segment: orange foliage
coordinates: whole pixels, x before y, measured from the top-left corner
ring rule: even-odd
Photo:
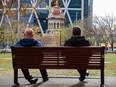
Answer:
[[[19,4],[17,2],[16,0],[13,0],[13,2],[11,6],[12,7],[8,7],[9,4],[11,4],[10,0],[6,0],[6,5],[4,6],[5,5],[0,6],[0,9],[4,9],[0,11],[1,12],[2,12],[7,9],[8,9],[5,14],[9,16],[15,15],[16,13],[16,11],[11,11],[10,9]],[[20,4],[20,8],[17,8],[18,11],[22,11],[21,12],[20,16],[22,16],[22,15],[27,13],[28,12],[30,11],[28,10],[27,9],[26,3],[22,3],[24,4]],[[42,3],[46,5],[46,9],[50,10],[48,9],[50,9],[48,5],[42,0],[38,0],[38,2],[37,2],[35,7],[32,9],[37,12],[37,11],[36,7],[40,8],[41,7],[37,6],[40,1],[42,1]],[[5,0],[0,0],[0,2],[4,1]],[[35,16],[35,13],[32,14]],[[34,0],[31,1],[34,2]]]
[[[9,3],[10,5],[10,1],[6,1],[7,6]]]
[[[11,10],[8,10],[6,13],[6,15],[11,16]]]

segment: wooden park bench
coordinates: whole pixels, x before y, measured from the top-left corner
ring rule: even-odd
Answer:
[[[20,47],[13,47],[15,46],[11,47],[12,51],[12,57],[14,72],[14,83],[13,87],[17,87],[18,83],[18,69],[93,69],[100,70],[101,78],[101,82],[100,86],[103,87],[104,87],[104,47],[94,47],[90,46],[76,47],[69,46],[53,47]]]

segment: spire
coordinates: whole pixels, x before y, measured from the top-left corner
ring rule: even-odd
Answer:
[[[59,5],[58,0],[56,0],[56,6],[58,6]]]

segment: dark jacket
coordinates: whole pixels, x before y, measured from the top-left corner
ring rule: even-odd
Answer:
[[[26,46],[24,47],[33,46],[42,46],[42,44],[38,41],[32,38],[24,38],[20,40],[14,45],[17,46]]]
[[[72,36],[71,38],[65,41],[64,46],[90,46],[90,44],[88,40],[86,40],[84,36]]]

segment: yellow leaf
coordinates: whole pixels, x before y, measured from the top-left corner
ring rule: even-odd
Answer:
[[[41,8],[39,6],[36,8]]]
[[[38,0],[39,3],[41,0]]]
[[[46,9],[50,10],[49,6],[47,5],[46,4]]]
[[[42,0],[42,4],[45,4],[44,0],[43,2]]]
[[[20,14],[21,17],[23,14]]]
[[[9,9],[6,13],[6,15],[11,16],[11,11]]]
[[[16,11],[14,11],[13,14],[16,14]]]

